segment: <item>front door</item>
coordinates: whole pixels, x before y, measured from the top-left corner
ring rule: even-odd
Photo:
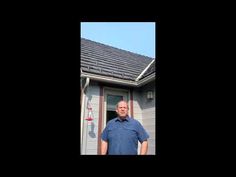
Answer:
[[[124,100],[128,102],[129,100],[128,96],[129,94],[128,90],[121,89],[109,88],[105,88],[104,93],[104,112],[104,116],[103,127],[105,127],[108,121],[112,119],[117,117],[116,110],[116,106],[119,101]]]

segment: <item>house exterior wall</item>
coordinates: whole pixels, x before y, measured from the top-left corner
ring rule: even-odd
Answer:
[[[82,155],[97,155],[98,149],[97,150],[98,144],[98,136],[99,110],[100,88],[99,83],[94,81],[90,81],[90,83],[86,91],[84,102],[84,115],[81,117],[85,120],[83,121],[82,146]],[[155,122],[156,124],[155,117],[155,82],[152,82],[140,88],[133,88],[133,117],[141,123],[147,131],[150,136],[149,141],[149,145],[148,154],[155,154]],[[89,100],[92,107],[93,115],[94,120],[93,120],[91,125],[88,125],[88,121],[84,119],[88,116],[87,101]],[[154,91],[154,100],[147,100],[146,93],[149,89]],[[139,142],[138,153],[140,152],[140,144]],[[117,85],[116,88],[120,88]]]
[[[133,92],[134,98],[133,96],[134,110],[134,118],[136,119],[142,124],[149,135],[150,137],[148,140],[149,145],[148,152],[149,155],[155,155],[155,128],[156,124],[155,117],[155,108],[156,110],[155,104],[155,83],[154,81],[150,83],[149,83],[140,88],[135,88]],[[146,95],[148,90],[150,90],[154,91],[154,99],[152,100],[148,100]],[[140,143],[139,145],[139,150],[140,148]]]
[[[133,117],[141,123],[142,123],[142,115],[143,117],[142,110],[142,105],[141,101],[142,103],[141,96],[140,98],[141,92],[139,90],[135,89],[133,91],[133,115],[134,115]]]
[[[135,116],[132,116],[142,124],[143,113],[142,112],[142,100],[140,96],[142,93],[143,92],[138,89],[133,89],[133,115]],[[141,144],[139,143],[138,143],[138,154],[140,151]]]
[[[155,96],[156,92],[155,91],[155,83],[154,81],[140,88],[142,91],[141,97],[142,109],[142,124],[147,131],[150,137],[149,139],[149,143],[148,154],[153,155],[155,155],[155,151],[156,147],[155,142],[156,138],[155,127],[157,126],[156,115],[156,110],[155,101],[156,103]],[[150,100],[147,99],[147,91],[153,91],[153,93],[154,99]]]
[[[85,120],[83,121],[82,146],[82,155],[96,155],[97,153],[98,132],[98,128],[99,108],[99,97],[100,89],[98,83],[91,81],[87,89],[85,99],[84,110],[84,114],[82,118]],[[92,109],[92,116],[94,120],[93,120],[91,125],[88,125],[88,121],[86,120],[85,119],[88,115],[89,110],[88,112],[87,105],[89,99]]]

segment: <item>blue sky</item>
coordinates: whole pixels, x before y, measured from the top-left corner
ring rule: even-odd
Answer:
[[[81,22],[81,37],[105,44],[132,52],[150,57],[155,59],[155,22]]]

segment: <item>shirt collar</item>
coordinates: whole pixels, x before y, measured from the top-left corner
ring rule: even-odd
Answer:
[[[122,118],[117,117],[115,121],[121,121],[119,122],[125,121],[129,121],[129,116],[128,116],[124,119],[120,119]]]

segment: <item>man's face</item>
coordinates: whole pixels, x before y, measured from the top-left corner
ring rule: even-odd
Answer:
[[[117,109],[116,110],[117,113],[120,118],[126,118],[126,117],[128,114],[128,106],[126,102],[120,102],[118,105]]]

